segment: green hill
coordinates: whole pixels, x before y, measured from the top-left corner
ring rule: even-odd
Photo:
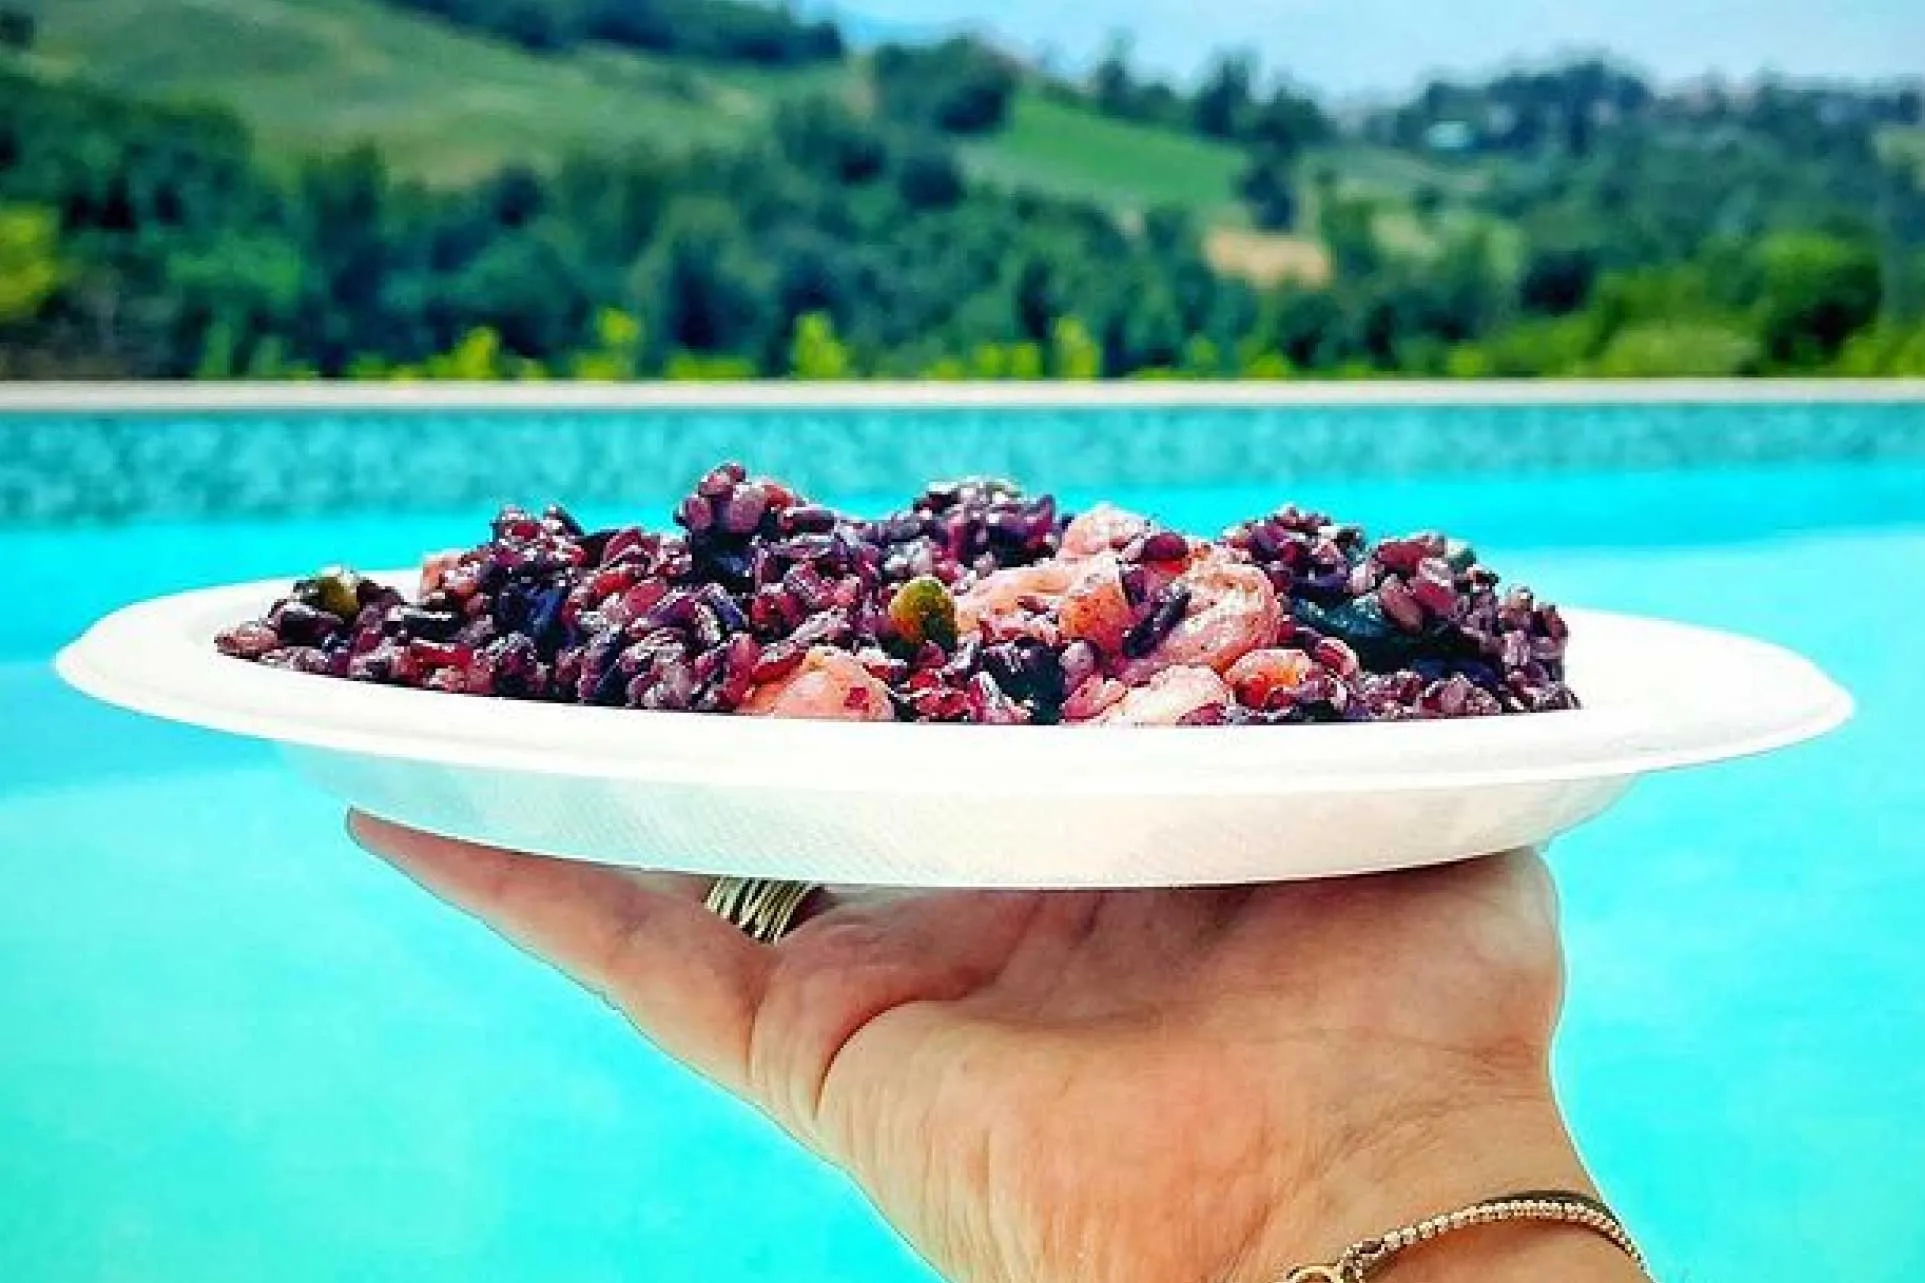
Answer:
[[[1007,127],[995,136],[967,145],[965,152],[971,171],[985,181],[1038,189],[1130,210],[1165,205],[1186,206],[1208,215],[1236,216],[1234,183],[1244,163],[1241,151],[1234,146],[1158,127],[1115,120],[1027,89],[1017,95]]]
[[[673,148],[726,138],[759,121],[784,94],[812,91],[846,74],[835,69],[714,75],[676,61],[610,49],[546,58],[366,0],[93,0],[85,5],[38,0],[39,31],[33,62],[45,73],[76,76],[125,93],[165,101],[201,101],[226,106],[247,119],[266,147],[325,152],[372,140],[400,168],[440,182],[468,178],[510,159],[539,159],[580,148],[611,149],[645,143]]]
[[[864,102],[867,76],[858,60],[795,69],[706,62],[603,46],[544,55],[371,0],[27,0],[40,24],[32,65],[44,75],[73,76],[143,98],[220,104],[245,117],[269,151],[328,152],[371,140],[401,169],[439,183],[467,179],[509,160],[540,160],[578,149],[610,150],[640,144],[671,149],[730,139],[762,126],[785,101],[825,92]],[[986,181],[1091,199],[1125,210],[1175,203],[1213,214],[1233,210],[1237,148],[1163,129],[1114,121],[1026,90],[1017,100],[1009,128],[964,146],[969,170]]]

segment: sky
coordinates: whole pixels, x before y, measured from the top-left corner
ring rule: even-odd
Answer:
[[[959,22],[990,30],[1028,50],[1051,49],[1069,66],[1084,65],[1113,29],[1132,33],[1137,62],[1166,73],[1191,73],[1218,48],[1247,45],[1302,84],[1340,95],[1403,91],[1433,71],[1483,71],[1522,59],[1539,61],[1563,51],[1609,49],[1662,80],[1676,81],[1713,70],[1741,78],[1768,68],[1797,76],[1925,76],[1925,0],[1432,0],[1114,0],[1098,6],[1069,0],[845,0],[835,8],[862,16],[864,29],[921,28]]]

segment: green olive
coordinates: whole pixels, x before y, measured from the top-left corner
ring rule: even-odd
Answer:
[[[925,575],[916,577],[900,587],[891,599],[888,609],[889,618],[904,641],[913,646],[932,641],[946,650],[953,649],[957,641],[957,623],[956,602],[946,585],[934,577]]]
[[[349,621],[355,618],[361,608],[360,593],[363,577],[347,567],[333,566],[324,569],[298,586],[296,595],[306,603]]]

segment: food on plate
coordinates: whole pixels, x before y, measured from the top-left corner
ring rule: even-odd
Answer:
[[[483,545],[428,557],[412,595],[339,567],[301,580],[263,616],[221,631],[215,644],[226,655],[287,670],[461,694],[648,709],[812,718],[1013,724],[1250,725],[1449,718],[1576,708],[1563,672],[1567,630],[1556,608],[1501,582],[1468,545],[1430,533],[1368,541],[1362,529],[1290,505],[1232,527],[1216,540],[1194,538],[1108,504],[1069,518],[1049,495],[1030,496],[1008,481],[981,479],[931,485],[904,509],[875,519],[840,512],[730,462],[711,470],[676,508],[674,533],[625,526],[587,531],[562,509],[503,509]]]

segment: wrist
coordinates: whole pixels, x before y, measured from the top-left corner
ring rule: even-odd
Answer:
[[[1467,1107],[1413,1109],[1357,1135],[1341,1152],[1330,1153],[1283,1198],[1231,1270],[1219,1274],[1224,1283],[1275,1283],[1296,1266],[1331,1262],[1350,1244],[1425,1218],[1520,1190],[1566,1190],[1595,1196],[1596,1192],[1547,1088],[1542,1094]],[[1385,1283],[1537,1283],[1548,1277],[1564,1283],[1631,1283],[1646,1277],[1611,1243],[1581,1228],[1540,1222],[1473,1227],[1412,1249],[1384,1271]]]

